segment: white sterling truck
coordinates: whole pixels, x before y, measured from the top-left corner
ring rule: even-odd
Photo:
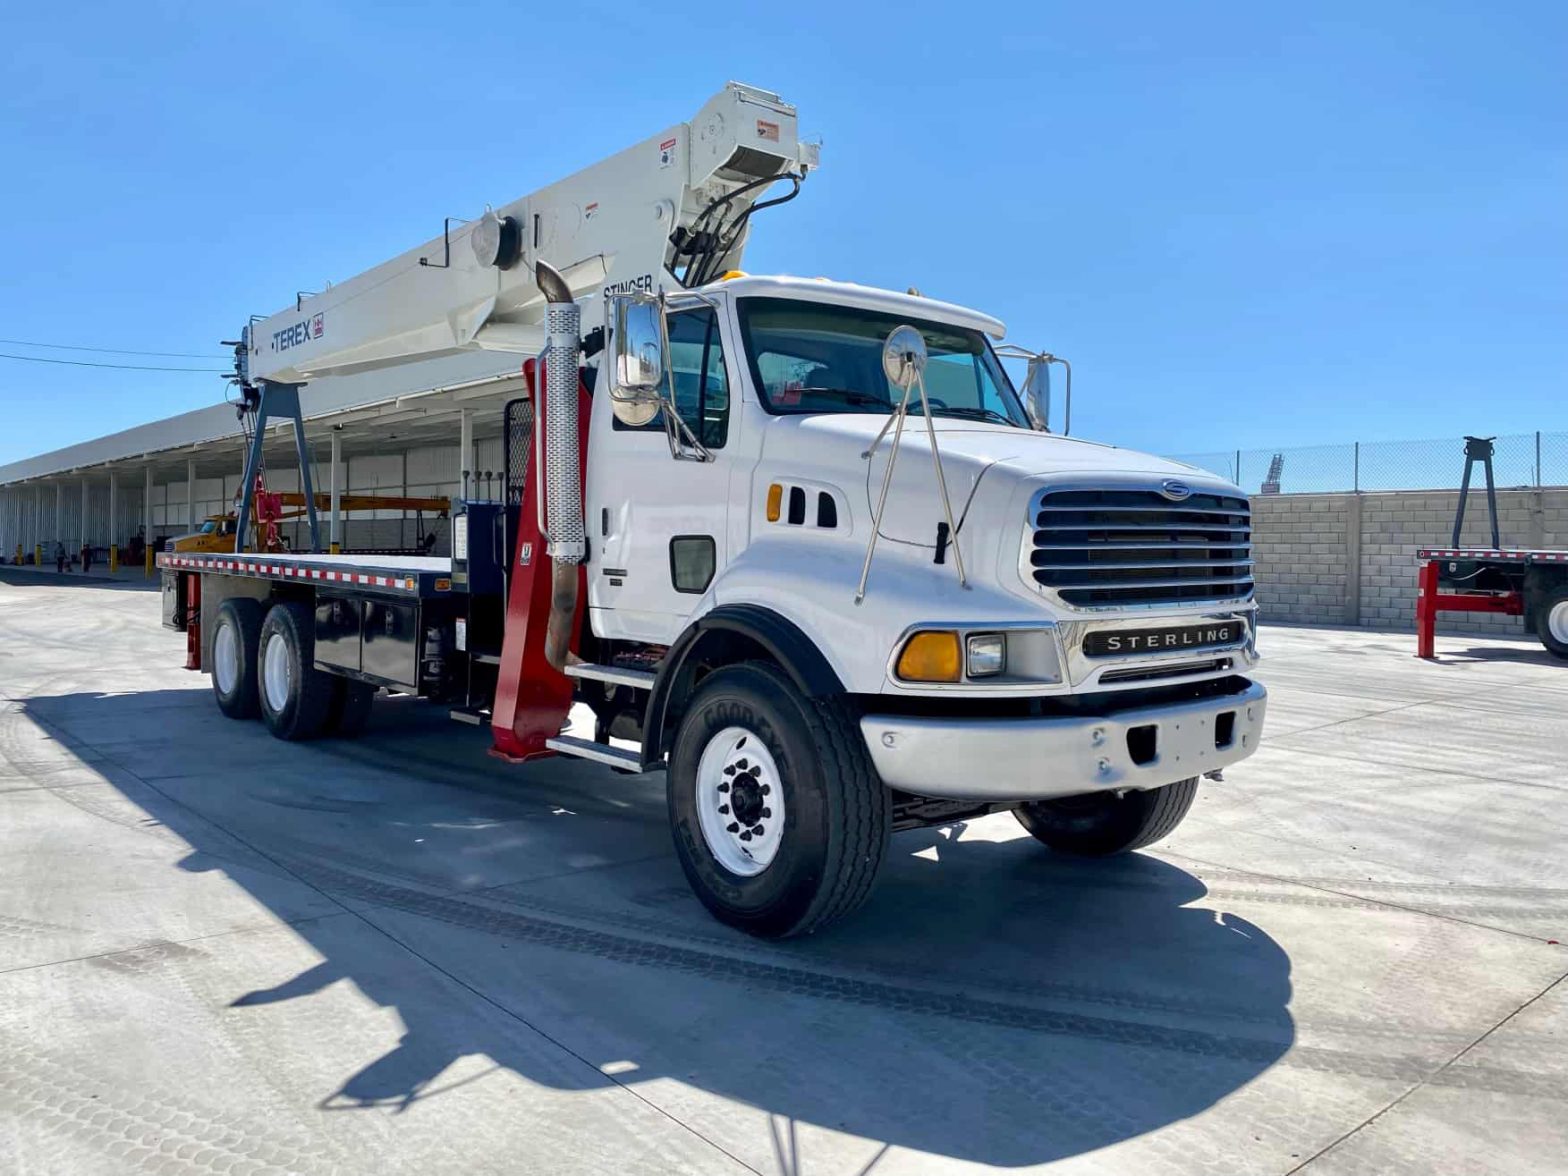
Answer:
[[[1249,500],[1234,486],[1189,466],[1051,432],[1047,353],[1004,347],[1001,321],[961,305],[839,281],[739,273],[754,214],[792,198],[817,164],[817,149],[798,137],[796,109],[773,93],[730,83],[692,118],[547,188],[447,228],[427,244],[249,326],[237,347],[237,383],[257,416],[237,535],[245,536],[267,416],[298,413],[297,388],[309,380],[482,348],[518,353],[528,384],[505,410],[505,494],[455,504],[450,558],[240,552],[162,554],[166,624],[188,631],[189,665],[210,673],[219,708],[233,719],[259,717],[282,739],[358,731],[379,689],[424,697],[490,732],[495,753],[516,762],[553,755],[589,758],[628,774],[663,770],[676,852],[695,892],[718,919],[764,937],[807,933],[853,911],[869,893],[893,832],[1007,810],[1052,851],[1091,856],[1128,852],[1168,834],[1189,810],[1198,782],[1257,749],[1267,696],[1248,674],[1256,659]],[[593,710],[592,737],[565,732],[575,703]],[[1029,376],[1015,389],[998,352],[1026,357]]]

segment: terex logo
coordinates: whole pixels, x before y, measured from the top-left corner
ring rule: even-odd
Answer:
[[[303,320],[288,327],[273,333],[272,339],[274,351],[284,351],[302,344],[310,340],[322,338],[324,331],[323,315],[319,313],[307,320]]]

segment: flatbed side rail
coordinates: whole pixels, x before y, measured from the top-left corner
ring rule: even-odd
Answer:
[[[262,554],[195,554],[159,553],[156,561],[159,568],[213,574],[224,574],[311,583],[361,587],[419,597],[449,594],[453,591],[450,569],[378,567],[373,564],[330,564]]]

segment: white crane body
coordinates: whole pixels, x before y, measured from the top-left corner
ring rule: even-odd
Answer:
[[[670,285],[675,251],[669,239],[679,226],[690,227],[708,205],[754,180],[816,166],[816,148],[798,140],[796,111],[775,94],[732,83],[707,103],[690,122],[679,123],[573,175],[493,210],[496,221],[511,218],[521,232],[519,256],[505,269],[478,258],[472,239],[484,218],[458,223],[421,245],[250,326],[247,377],[285,383],[371,369],[478,348],[536,354],[543,349],[545,300],[535,280],[535,264],[543,260],[560,272],[579,300],[593,300],[607,291],[657,291]],[[725,260],[737,268],[745,244],[744,233]]]
[[[566,179],[447,229],[421,246],[252,325],[238,353],[241,380],[289,399],[301,382],[484,347],[523,354],[531,394],[506,408],[507,483],[500,502],[467,501],[454,517],[451,559],[375,564],[327,555],[165,556],[170,622],[189,629],[192,667],[212,665],[219,706],[237,718],[257,711],[284,738],[339,723],[366,690],[387,686],[449,704],[454,717],[490,726],[496,753],[519,760],[554,754],[584,757],[630,772],[665,770],[677,851],[692,887],[719,918],[764,936],[800,933],[842,916],[865,896],[890,831],[1008,810],[1050,847],[1095,855],[1132,850],[1170,831],[1192,801],[1198,779],[1250,756],[1261,737],[1267,692],[1247,675],[1256,660],[1249,501],[1237,487],[1191,466],[1051,433],[1046,352],[1001,346],[1002,322],[967,307],[846,282],[737,274],[755,211],[793,196],[818,157],[780,96],[731,82],[694,116]],[[255,668],[289,632],[309,631],[290,684],[329,674],[346,700],[306,722]],[[998,354],[1031,360],[1023,397],[1015,390]],[[573,702],[592,709],[590,733],[559,733]]]

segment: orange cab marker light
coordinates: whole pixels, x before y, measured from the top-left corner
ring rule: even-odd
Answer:
[[[781,508],[783,492],[783,486],[778,483],[774,483],[769,486],[766,509],[766,517],[769,522],[777,522],[781,515]]]

